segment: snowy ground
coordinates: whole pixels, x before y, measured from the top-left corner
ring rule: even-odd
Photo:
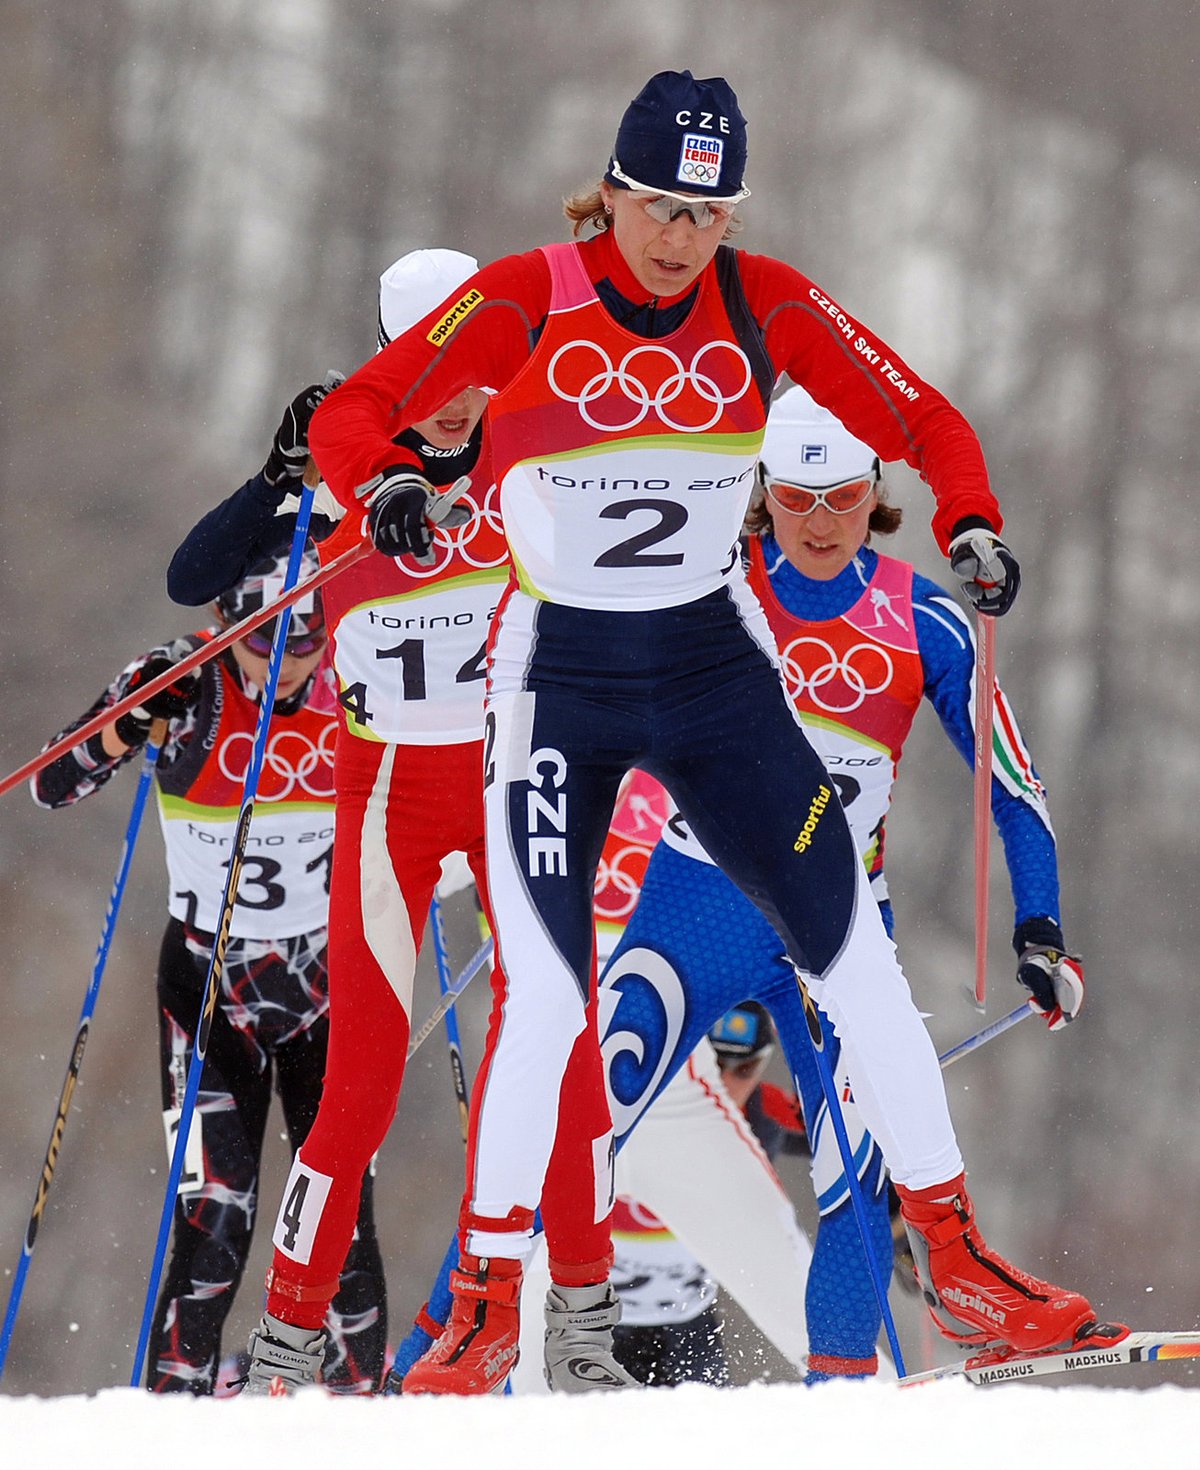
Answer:
[[[94,1470],[162,1470],[165,1465],[196,1462],[257,1470],[275,1466],[435,1467],[450,1464],[498,1470],[673,1468],[683,1461],[727,1469],[756,1460],[769,1467],[786,1454],[788,1463],[851,1470],[924,1470],[958,1463],[972,1470],[1036,1469],[1082,1463],[1158,1465],[1189,1462],[1200,1437],[1200,1394],[1172,1386],[1149,1389],[1006,1387],[979,1389],[960,1382],[901,1389],[889,1385],[761,1386],[719,1390],[698,1387],[576,1398],[517,1397],[485,1400],[330,1399],[315,1389],[291,1400],[162,1400],[129,1388],[107,1390],[92,1398],[0,1398],[0,1462],[9,1467],[33,1464]]]

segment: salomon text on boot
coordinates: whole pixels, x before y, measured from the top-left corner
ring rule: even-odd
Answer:
[[[251,1333],[248,1343],[250,1358],[248,1374],[241,1392],[248,1396],[289,1396],[299,1389],[315,1384],[323,1363],[327,1338],[323,1330],[295,1326],[265,1313],[257,1329]]]
[[[545,1377],[552,1391],[571,1393],[641,1387],[616,1361],[613,1349],[613,1330],[620,1320],[620,1300],[607,1280],[597,1284],[575,1287],[553,1284],[547,1294],[545,1308]]]

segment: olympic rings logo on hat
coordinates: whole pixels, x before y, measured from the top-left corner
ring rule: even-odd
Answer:
[[[270,737],[264,751],[263,769],[264,779],[257,794],[259,801],[278,802],[288,799],[298,787],[312,797],[326,800],[333,797],[333,750],[337,726],[335,721],[329,720],[316,743],[301,730],[279,730]],[[217,752],[219,769],[226,778],[238,784],[244,783],[252,752],[254,737],[250,732],[233,732],[223,740]],[[239,758],[234,754],[245,743],[245,763],[238,769]]]
[[[426,580],[439,575],[456,556],[472,569],[487,570],[504,565],[509,558],[499,508],[498,487],[494,484],[489,487],[482,505],[470,491],[464,493],[456,503],[465,506],[472,512],[471,519],[464,524],[450,528],[440,525],[434,528],[432,547],[435,559],[431,566],[423,566],[408,555],[392,558],[413,580]],[[499,546],[489,550],[471,549],[485,528],[490,528],[500,540]]]
[[[883,645],[872,642],[859,642],[840,656],[825,640],[811,636],[802,636],[793,640],[780,654],[789,691],[794,699],[806,694],[818,708],[828,713],[845,714],[858,709],[868,697],[882,693],[892,682],[894,666],[890,653]],[[849,694],[851,702],[833,703],[819,692],[839,678],[842,686]],[[817,650],[817,661],[810,673],[805,666],[812,658],[802,659],[800,651],[806,644]],[[870,666],[871,656],[879,661],[873,670]]]
[[[702,433],[716,426],[728,406],[745,396],[754,375],[747,355],[733,342],[718,340],[700,346],[687,368],[672,350],[658,344],[641,344],[629,350],[616,367],[603,347],[587,339],[575,339],[558,348],[547,367],[547,383],[553,393],[563,401],[576,404],[585,423],[603,433],[622,433],[639,425],[652,410],[664,426],[683,433]],[[583,384],[578,393],[570,393],[559,381],[560,363],[577,348],[594,354],[601,365]],[[589,406],[609,396],[615,387],[633,407],[633,414],[622,422],[607,423],[592,415]],[[668,406],[676,403],[687,388],[703,404],[712,405],[712,410],[701,422],[684,422],[667,412]],[[708,372],[701,371],[701,363],[713,352],[724,352],[742,381],[732,392],[724,390],[713,375],[716,367],[710,362]],[[632,370],[636,360],[663,359],[670,370],[654,390]]]

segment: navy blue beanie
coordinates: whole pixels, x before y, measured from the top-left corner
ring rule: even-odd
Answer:
[[[742,189],[747,150],[746,127],[734,91],[722,77],[695,80],[689,71],[656,74],[626,109],[621,121],[606,178],[615,187],[630,187],[613,170],[650,189],[719,198],[735,196]]]

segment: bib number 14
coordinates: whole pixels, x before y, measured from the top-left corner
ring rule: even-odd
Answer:
[[[403,701],[422,701],[428,697],[428,679],[424,640],[412,638],[386,649],[378,649],[375,655],[378,660],[394,660],[397,664]],[[365,682],[359,681],[348,686],[339,696],[339,701],[359,725],[368,725],[374,720],[374,712],[368,707],[368,689]],[[486,640],[457,670],[454,679],[456,686],[486,678]]]

